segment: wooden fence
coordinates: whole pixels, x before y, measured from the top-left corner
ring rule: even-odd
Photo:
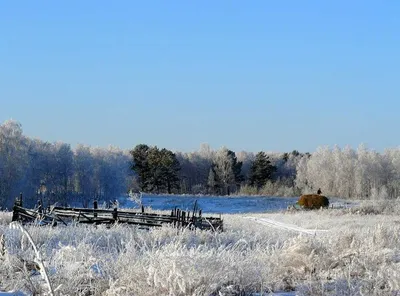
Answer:
[[[67,225],[71,223],[92,224],[112,224],[119,223],[137,225],[143,227],[160,227],[165,224],[169,224],[179,228],[202,229],[216,231],[223,231],[223,220],[219,217],[206,217],[202,215],[201,209],[199,209],[196,201],[192,211],[184,211],[175,207],[169,215],[146,212],[143,206],[138,211],[130,210],[119,210],[116,206],[112,209],[99,209],[97,205],[97,201],[94,200],[93,209],[87,208],[78,208],[51,206],[47,209],[43,209],[40,205],[35,209],[27,209],[22,206],[22,194],[15,202],[13,209],[13,214],[12,221],[19,221],[23,223],[36,223],[40,225],[50,225],[54,226],[58,224],[62,224]]]

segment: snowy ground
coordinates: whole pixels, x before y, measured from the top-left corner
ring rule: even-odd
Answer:
[[[286,212],[257,214],[223,215],[226,232],[214,233],[203,231],[181,231],[168,227],[149,231],[118,225],[109,229],[102,227],[65,227],[49,228],[27,227],[45,261],[53,288],[57,288],[56,295],[243,295],[269,295],[273,292],[282,295],[400,295],[400,201],[364,203],[354,208],[299,212]],[[25,237],[18,230],[7,227],[12,215],[0,213],[0,233],[5,233],[7,253],[0,257],[0,291],[22,291],[29,295],[36,293],[45,293],[46,288],[33,266],[34,254]]]
[[[314,235],[321,234],[321,233],[325,234],[329,231],[327,230],[313,229],[308,229],[299,227],[295,225],[281,222],[269,218],[259,217],[259,218],[251,216],[245,216],[244,219],[249,219],[257,223],[271,227],[274,227],[283,230],[287,230],[305,234]]]

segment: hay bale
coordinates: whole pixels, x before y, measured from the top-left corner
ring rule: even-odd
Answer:
[[[312,209],[327,208],[329,205],[329,201],[327,197],[321,195],[313,194],[311,194],[301,195],[297,203],[299,205],[306,209]]]

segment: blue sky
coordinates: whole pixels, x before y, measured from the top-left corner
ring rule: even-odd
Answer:
[[[21,122],[26,135],[52,142],[60,140],[74,145],[81,143],[97,146],[115,145],[127,149],[141,143],[183,151],[195,151],[203,142],[218,148],[224,145],[235,151],[313,151],[320,145],[358,146],[361,142],[376,150],[400,146],[397,131],[400,127],[400,70],[400,1],[95,1],[1,1],[0,7],[0,122],[12,118]]]

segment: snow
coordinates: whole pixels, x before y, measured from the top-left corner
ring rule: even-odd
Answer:
[[[266,293],[262,294],[258,293],[254,293],[250,296],[295,296],[298,294],[295,292],[277,292],[275,293],[268,293],[268,294]]]
[[[289,230],[301,233],[310,234],[310,235],[314,235],[322,233],[325,233],[329,230],[311,229],[307,229],[299,227],[298,226],[280,222],[265,218],[259,218],[248,216],[247,216],[243,218],[245,218],[254,221],[263,225],[275,227],[279,229]]]
[[[61,295],[78,295],[82,294],[107,295],[232,295],[244,292],[248,295],[276,295],[282,296],[305,295],[395,295],[400,289],[400,202],[395,200],[385,204],[380,202],[363,202],[351,208],[339,208],[322,210],[266,213],[223,214],[225,232],[219,233],[201,231],[179,230],[168,227],[147,231],[134,227],[119,225],[109,228],[100,225],[96,227],[90,226],[26,227],[43,259],[52,285]],[[0,260],[0,291],[20,291],[21,295],[31,295],[38,291],[47,292],[40,277],[26,272],[26,262],[34,261],[35,255],[25,237],[16,229],[10,229],[5,221],[9,221],[10,213],[0,213],[0,232],[5,234],[7,252]]]

